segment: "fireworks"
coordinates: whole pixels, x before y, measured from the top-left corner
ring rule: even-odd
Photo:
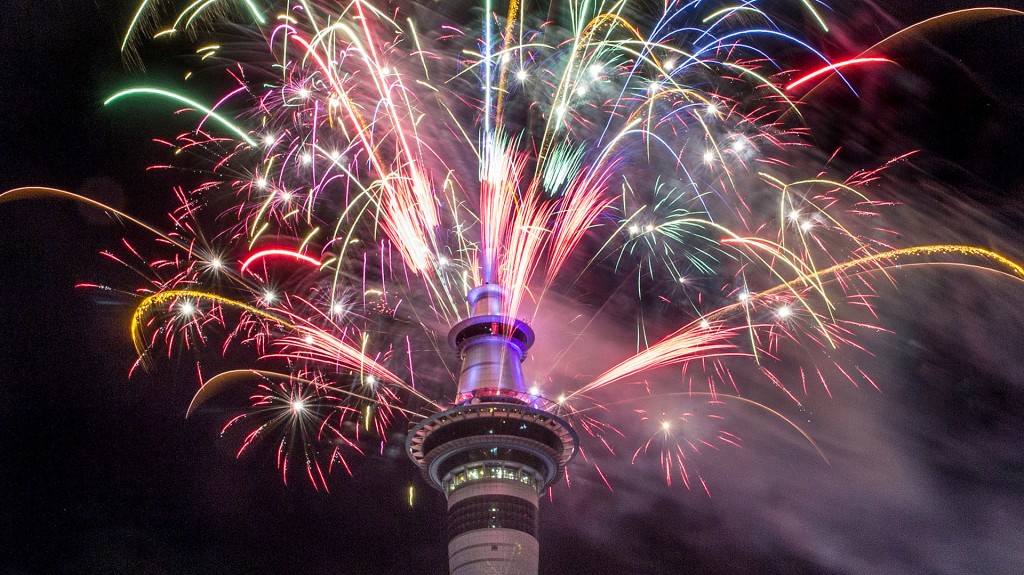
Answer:
[[[180,192],[168,231],[105,207],[156,235],[158,245],[111,255],[143,276],[130,331],[143,364],[183,347],[219,349],[227,357],[259,355],[258,363],[205,380],[192,407],[218,399],[226,388],[248,388],[248,404],[224,429],[245,429],[239,454],[262,442],[274,445],[283,476],[296,468],[320,489],[333,468],[390,440],[388,434],[453,402],[456,364],[445,343],[449,327],[471,315],[464,295],[477,285],[498,284],[505,295],[500,314],[565,335],[561,343],[539,338],[558,355],[525,363],[527,378],[538,383],[524,401],[565,418],[582,433],[584,448],[632,454],[634,462],[658,454],[666,481],[709,489],[688,463],[706,450],[743,443],[711,408],[740,398],[751,385],[774,390],[781,403],[799,407],[803,396],[842,382],[875,384],[836,350],[861,351],[860,333],[873,330],[872,301],[904,260],[980,265],[1024,280],[1024,269],[999,255],[973,246],[902,246],[886,215],[895,207],[872,198],[867,188],[885,179],[881,168],[841,175],[814,152],[794,94],[809,94],[819,83],[842,81],[848,67],[893,66],[899,62],[873,53],[830,63],[785,17],[776,19],[756,2],[730,8],[702,3],[668,3],[660,14],[637,13],[627,2],[569,3],[564,20],[547,21],[515,1],[504,12],[487,3],[483,22],[409,6],[354,1],[329,5],[291,1],[271,10],[250,2],[217,1],[177,5],[166,22],[157,18],[170,5],[140,4],[124,42],[126,54],[141,42],[172,42],[193,49],[207,84],[184,79],[179,90],[139,86],[112,95],[105,103],[113,111],[128,97],[181,106],[195,118],[195,129],[163,142],[177,166],[201,174],[201,181]],[[694,410],[662,415],[630,403],[681,392],[694,402]],[[593,357],[575,345],[588,331],[610,325],[606,356]],[[638,438],[601,419],[610,412],[633,415],[644,432]],[[713,433],[689,435],[698,411],[717,423]],[[10,191],[1,200],[64,192],[34,188]],[[802,10],[827,34],[827,17],[805,1]],[[818,63],[795,71],[793,61]]]

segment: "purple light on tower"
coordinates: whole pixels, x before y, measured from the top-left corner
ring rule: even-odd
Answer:
[[[471,290],[467,298],[474,310],[471,317],[455,325],[449,333],[449,344],[459,353],[462,363],[455,406],[422,421],[411,430],[406,451],[432,485],[446,494],[448,505],[446,527],[451,575],[537,575],[539,548],[537,539],[539,494],[557,481],[563,469],[576,453],[578,439],[568,424],[551,413],[530,405],[521,365],[535,337],[529,325],[502,314],[502,289],[489,283]]]

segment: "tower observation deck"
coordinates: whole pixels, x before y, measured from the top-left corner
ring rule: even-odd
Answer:
[[[537,575],[539,546],[537,538],[539,495],[557,480],[565,466],[576,453],[578,438],[569,425],[557,416],[531,405],[532,396],[527,391],[521,365],[535,337],[528,324],[503,315],[501,287],[489,284],[473,289],[468,296],[474,315],[452,327],[448,340],[463,360],[455,406],[415,424],[406,442],[407,452],[429,482],[446,495],[448,507],[446,522],[450,575]]]

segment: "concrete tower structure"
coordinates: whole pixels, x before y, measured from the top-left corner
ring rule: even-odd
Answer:
[[[455,406],[422,421],[413,428],[407,440],[407,452],[431,484],[446,494],[448,507],[446,527],[451,575],[537,575],[539,546],[537,539],[539,494],[556,482],[565,466],[576,453],[578,439],[567,423],[550,413],[533,406],[523,376],[521,364],[535,337],[529,325],[502,314],[502,292],[498,286],[488,284],[472,290],[468,296],[474,315],[451,328],[448,343],[459,353],[462,363]]]

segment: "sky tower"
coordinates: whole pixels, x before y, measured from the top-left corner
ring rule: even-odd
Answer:
[[[504,315],[502,307],[503,294],[499,285],[487,284],[471,290],[467,298],[474,312],[471,317],[455,325],[448,334],[449,343],[460,355],[462,365],[454,407],[423,420],[412,429],[407,440],[407,452],[433,486],[446,494],[448,509],[446,523],[450,575],[537,575],[539,546],[537,539],[539,495],[555,481],[576,452],[578,437],[565,421],[535,406],[525,384],[521,364],[535,337],[528,324]]]

